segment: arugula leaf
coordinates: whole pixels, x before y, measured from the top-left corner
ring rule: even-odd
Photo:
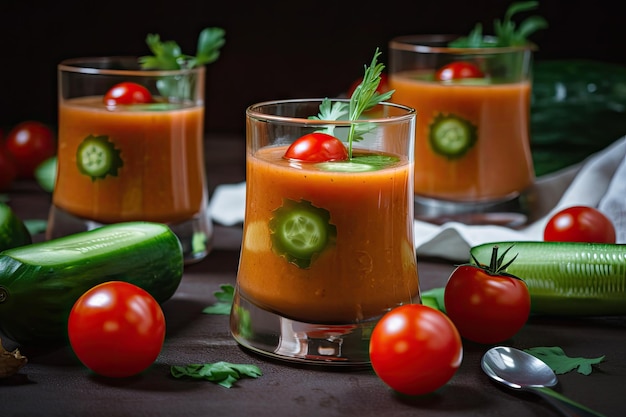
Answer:
[[[262,375],[262,371],[256,365],[237,364],[221,361],[220,362],[203,364],[190,364],[183,366],[171,366],[170,371],[173,377],[178,378],[189,377],[195,379],[201,379],[216,383],[226,388],[230,388],[240,379],[244,376],[256,378]]]
[[[234,296],[234,287],[229,284],[224,284],[220,286],[221,290],[214,292],[214,295],[217,300],[214,304],[203,309],[202,312],[206,314],[229,315],[231,310]]]
[[[505,13],[504,20],[494,19],[494,37],[487,37],[483,36],[482,24],[477,23],[468,36],[457,39],[449,43],[449,47],[466,48],[471,48],[521,46],[527,44],[527,38],[535,32],[548,26],[547,22],[543,17],[537,16],[531,16],[521,22],[518,29],[512,20],[513,16],[520,12],[528,11],[536,8],[538,5],[538,1],[527,1],[525,2],[516,2],[511,4]]]
[[[196,56],[184,55],[179,45],[174,41],[168,41],[162,42],[158,34],[149,34],[146,39],[146,43],[154,56],[143,56],[138,59],[143,69],[177,70],[175,69],[189,69],[193,68],[216,61],[219,57],[220,49],[225,43],[224,35],[225,31],[220,28],[205,28],[200,33],[197,46]]]
[[[556,374],[563,374],[576,369],[578,373],[585,375],[591,374],[592,370],[592,365],[598,364],[604,360],[604,356],[593,358],[585,358],[579,357],[573,358],[567,356],[562,348],[558,347],[537,347],[526,349],[524,351],[544,361]]]

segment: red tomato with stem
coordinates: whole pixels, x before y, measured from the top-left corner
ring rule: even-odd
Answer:
[[[108,90],[103,99],[106,106],[152,103],[154,100],[151,94],[147,88],[138,84],[130,82],[123,82],[115,85],[109,90]]]
[[[384,315],[375,327],[371,335],[369,350],[372,367],[381,380],[394,390],[407,395],[421,395],[433,392],[447,383],[453,376],[461,365],[463,354],[462,342],[459,333],[450,319],[443,313],[428,306],[417,304],[407,304],[393,309]]]
[[[40,163],[56,154],[56,145],[55,136],[52,130],[44,124],[36,121],[24,121],[11,129],[6,138],[6,149],[11,156],[17,169],[17,174],[18,178],[33,178],[35,169]]]
[[[134,284],[118,281],[110,281],[98,285],[85,292],[75,303],[70,313],[68,323],[68,333],[71,346],[79,360],[92,371],[103,376],[119,378],[136,375],[149,367],[157,358],[162,348],[166,328],[164,315],[158,302],[147,292]]]
[[[301,137],[291,144],[285,153],[284,158],[310,162],[342,161],[348,159],[348,153],[344,144],[337,138],[329,134],[318,132],[314,132]]]
[[[469,62],[461,61],[453,62],[438,69],[435,74],[435,80],[440,81],[449,81],[458,79],[473,78],[483,78],[484,75],[480,69],[475,65]]]
[[[3,191],[9,190],[17,176],[17,169],[11,155],[9,153],[6,149],[3,143],[0,143],[0,192]]]
[[[616,243],[616,233],[614,225],[608,217],[600,211],[592,207],[586,206],[572,206],[559,211],[550,218],[544,229],[544,241],[550,241],[603,243],[608,243],[612,244]]]
[[[490,265],[460,265],[452,273],[445,287],[444,294],[444,302],[446,313],[455,325],[463,338],[479,343],[486,344],[500,343],[514,336],[526,323],[530,314],[531,300],[530,293],[524,281],[504,271],[515,259],[503,265],[504,257],[511,247],[507,249],[498,257],[498,247],[494,246]]]

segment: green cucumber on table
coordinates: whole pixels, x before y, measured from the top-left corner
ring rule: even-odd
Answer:
[[[487,243],[470,248],[471,263],[489,264],[493,246],[504,249],[513,247],[506,255],[504,264],[516,256],[514,261],[506,268],[506,272],[516,276],[525,281],[531,295],[531,312],[539,314],[587,316],[610,315],[626,315],[626,244],[616,244],[528,241],[510,242]]]
[[[33,243],[32,242],[32,237],[24,223],[7,204],[0,202],[0,251]]]
[[[171,298],[178,287],[182,278],[184,264],[181,243],[174,233],[165,224],[146,222],[128,222],[103,226],[99,228],[38,243],[33,243],[0,252],[0,332],[13,341],[23,345],[52,345],[67,344],[67,322],[71,309],[78,298],[92,287],[103,282],[117,280],[131,283],[147,290],[160,304]]]

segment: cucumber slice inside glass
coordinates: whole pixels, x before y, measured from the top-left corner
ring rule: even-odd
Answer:
[[[330,215],[328,211],[322,208],[316,207],[306,200],[296,201],[285,199],[282,206],[274,211],[274,215],[269,225],[274,252],[300,268],[309,268],[315,256],[327,248],[336,237],[336,227],[330,223]]]
[[[117,176],[119,168],[123,167],[123,162],[120,156],[120,150],[109,140],[107,136],[98,136],[88,135],[78,147],[76,157],[77,166],[80,172],[91,177],[94,181],[97,179],[103,179],[108,175],[113,176]]]
[[[429,138],[431,147],[434,152],[449,159],[457,159],[463,156],[473,147],[477,140],[477,127],[467,120],[454,114],[446,114],[440,113],[434,119],[430,126],[430,133]]]

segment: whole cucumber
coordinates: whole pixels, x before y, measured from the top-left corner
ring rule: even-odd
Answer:
[[[626,315],[626,245],[618,244],[528,241],[519,242],[496,242],[479,245],[469,249],[473,258],[481,264],[489,262],[493,246],[497,246],[504,250],[512,246],[504,259],[505,264],[515,257],[515,259],[505,270],[525,281],[531,296],[531,312],[539,314],[588,316],[599,315]]]
[[[67,344],[67,324],[70,311],[77,299],[90,288],[103,282],[117,280],[129,282],[146,290],[160,303],[170,299],[181,282],[184,264],[181,243],[173,232],[165,224],[146,222],[129,222],[108,225],[92,230],[7,250],[0,253],[0,332],[18,344],[43,345]]]

